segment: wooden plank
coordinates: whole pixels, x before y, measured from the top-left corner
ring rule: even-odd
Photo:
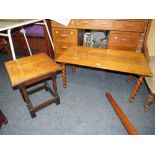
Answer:
[[[119,118],[129,134],[132,135],[138,135],[138,132],[128,118],[122,110],[117,103],[113,98],[109,92],[106,92],[105,94],[107,97],[112,106],[117,114]]]

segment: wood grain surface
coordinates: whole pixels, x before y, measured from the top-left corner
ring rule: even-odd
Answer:
[[[92,48],[81,46],[71,46],[70,48],[66,50],[63,54],[56,59],[57,62],[61,63],[78,65],[91,67],[96,68],[104,69],[106,70],[117,71],[121,72],[134,74],[148,76],[152,76],[151,70],[150,69],[148,65],[144,56],[144,54],[136,52],[127,51],[123,50],[103,49],[96,48]]]
[[[60,66],[57,64],[49,57],[46,54],[42,53],[41,54],[37,54],[35,55],[22,58],[18,59],[14,61],[10,61],[5,63],[6,69],[8,73],[12,86],[16,86],[22,83],[33,79],[38,78],[42,76],[50,74],[59,70],[60,70]]]

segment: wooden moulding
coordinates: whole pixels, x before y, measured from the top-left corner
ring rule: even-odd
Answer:
[[[106,92],[105,94],[107,97],[112,106],[117,114],[119,118],[123,124],[126,129],[128,133],[128,134],[133,135],[138,135],[138,132],[137,131],[130,121],[119,106],[113,98],[109,92]]]

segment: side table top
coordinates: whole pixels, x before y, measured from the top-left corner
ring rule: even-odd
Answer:
[[[57,64],[49,57],[46,54],[42,53],[40,54],[38,54],[26,57],[11,61],[9,61],[5,63],[6,69],[8,73],[12,86],[13,87],[33,79],[38,78],[42,76],[50,74],[59,70],[60,70],[60,66]]]

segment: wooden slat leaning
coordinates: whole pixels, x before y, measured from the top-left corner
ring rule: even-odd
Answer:
[[[106,92],[105,94],[107,97],[112,106],[117,114],[119,118],[123,124],[127,131],[130,135],[138,135],[138,132],[128,118],[122,110],[117,103],[113,98],[109,92]]]

